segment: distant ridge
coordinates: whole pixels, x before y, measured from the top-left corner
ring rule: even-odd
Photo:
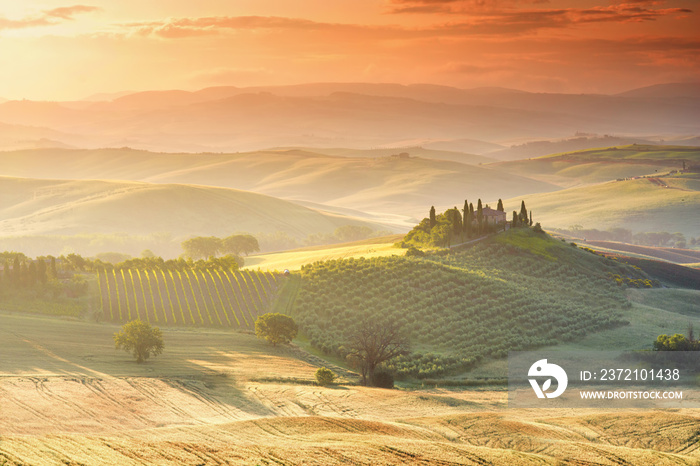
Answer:
[[[700,81],[696,82],[658,84],[631,90],[617,94],[618,96],[642,98],[669,99],[670,98],[686,98],[690,97],[700,99]]]

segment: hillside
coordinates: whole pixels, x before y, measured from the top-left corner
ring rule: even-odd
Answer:
[[[595,183],[658,173],[666,173],[670,171],[682,169],[684,160],[690,163],[700,164],[700,148],[683,146],[645,145],[632,144],[624,146],[599,148],[546,155],[532,159],[491,164],[490,167],[567,187],[583,184]]]
[[[234,154],[168,154],[139,151],[124,148],[93,150],[37,150],[0,153],[0,171],[8,176],[40,178],[91,179],[108,179],[216,186],[251,191],[290,200],[300,200],[363,211],[369,219],[394,219],[398,216],[423,218],[426,205],[450,207],[463,201],[464,196],[479,197],[485,199],[514,197],[522,194],[551,191],[558,188],[549,184],[496,170],[444,160],[435,160],[419,157],[400,159],[388,157],[344,157],[319,154],[302,150],[273,150]]]
[[[700,180],[689,177],[672,177],[630,179],[621,181],[612,181],[595,185],[565,189],[552,194],[547,193],[523,196],[527,205],[533,208],[533,218],[545,228],[567,228],[572,225],[581,225],[585,228],[605,229],[619,227],[629,229],[634,232],[645,231],[663,231],[680,232],[689,236],[697,235],[700,230],[700,218],[697,213],[700,202]],[[512,206],[519,198],[503,202]]]
[[[424,378],[440,376],[471,368],[485,358],[502,358],[510,351],[577,340],[589,333],[623,324],[620,313],[628,306],[622,289],[616,283],[614,276],[627,276],[641,286],[652,286],[645,274],[623,264],[615,263],[528,229],[515,229],[466,247],[458,252],[430,254],[423,257],[381,257],[318,262],[302,267],[301,282],[292,313],[311,342],[326,353],[342,356],[349,332],[363,319],[398,322],[409,336],[413,347],[413,353],[395,363],[396,369],[400,375]]]
[[[180,241],[191,236],[227,236],[236,232],[267,233],[284,232],[297,239],[304,239],[310,234],[331,233],[341,225],[367,225],[374,229],[385,230],[389,227],[344,216],[327,214],[272,197],[244,191],[204,186],[131,182],[52,180],[0,177],[0,229],[3,237],[40,237],[82,235],[88,243],[90,235],[97,235],[98,247],[109,248],[109,237],[159,235],[164,242],[174,241],[178,251]],[[126,252],[138,254],[138,250]]]

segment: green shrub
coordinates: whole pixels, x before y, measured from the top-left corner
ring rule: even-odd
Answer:
[[[321,367],[316,371],[315,376],[317,383],[322,386],[326,386],[332,384],[335,380],[337,376],[334,372],[329,369],[325,367]]]

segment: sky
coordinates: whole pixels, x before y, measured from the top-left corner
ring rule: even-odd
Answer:
[[[466,88],[497,86],[537,92],[614,93],[658,83],[700,81],[700,0],[196,0],[0,0],[0,97],[5,99],[78,100],[99,93],[170,89],[194,90],[214,86],[237,86],[278,85],[317,82],[357,82],[430,83]]]

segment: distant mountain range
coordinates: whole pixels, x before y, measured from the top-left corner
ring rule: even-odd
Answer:
[[[659,139],[695,137],[700,133],[700,84],[667,84],[638,89],[615,95],[582,95],[533,93],[501,88],[460,89],[446,86],[351,83],[321,83],[289,86],[248,87],[215,87],[193,92],[179,90],[139,92],[123,95],[115,94],[96,97],[112,100],[72,102],[7,101],[0,104],[0,124],[26,126],[69,135],[64,137],[42,137],[64,145],[93,148],[126,146],[156,151],[229,152],[283,146],[372,148],[392,147],[419,142],[435,148],[483,154],[520,142],[569,138],[577,132],[614,135],[631,140],[653,136]],[[0,148],[37,147],[32,138],[0,138]]]

